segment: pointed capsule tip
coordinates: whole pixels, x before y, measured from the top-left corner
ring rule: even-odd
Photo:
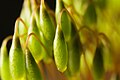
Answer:
[[[59,71],[63,73],[67,68],[67,65],[66,67],[62,69],[58,68]]]

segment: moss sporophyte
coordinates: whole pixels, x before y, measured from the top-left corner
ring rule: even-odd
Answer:
[[[0,49],[0,78],[3,80],[120,80],[120,57],[119,59],[120,53],[120,15],[119,17],[120,9],[119,11],[120,5],[120,1],[112,0],[56,0],[24,0],[20,15],[21,16],[16,19],[14,33],[12,36],[9,36],[4,39]],[[10,39],[12,42],[9,51],[8,45]],[[54,6],[54,9],[53,9],[49,6]],[[48,2],[56,4],[48,4]]]

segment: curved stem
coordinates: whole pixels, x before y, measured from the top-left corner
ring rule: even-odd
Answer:
[[[61,20],[61,18],[64,11],[66,11],[65,7],[64,10],[63,8],[59,14],[60,15],[58,19],[58,23],[60,26]]]
[[[74,20],[77,26],[78,27],[82,25],[82,21],[81,23],[82,19],[82,15],[81,15],[77,12],[76,12],[75,8],[70,5],[71,6],[69,6],[66,8],[71,16]],[[76,17],[79,17],[79,20],[77,20],[78,18]]]
[[[96,40],[97,45],[98,43],[98,34],[94,31],[87,27],[84,26],[82,27],[77,31],[79,32],[83,30],[84,29],[85,29],[91,32],[94,36]]]
[[[32,11],[34,11],[34,8],[35,10],[37,6],[38,8],[38,4],[36,0],[30,0],[32,6],[30,7],[32,7]]]
[[[21,38],[24,36],[28,34],[26,33],[22,34],[17,36]]]
[[[11,34],[10,36],[6,37],[3,41],[2,45],[7,45],[7,42],[13,38]]]
[[[22,22],[26,30],[27,29],[28,31],[28,28],[24,22],[20,17],[18,17],[15,23],[15,27],[14,34],[16,34],[18,37],[19,32],[18,34],[18,28],[19,26],[18,25],[20,20]]]
[[[110,41],[107,36],[103,33],[99,33],[98,36],[99,39],[103,41],[102,42],[104,45],[105,46],[109,48],[110,50]]]
[[[33,33],[30,33],[27,38],[26,41],[25,48],[28,47],[28,42],[30,37],[33,35],[42,46],[47,53],[48,53],[46,48],[39,38]]]
[[[95,32],[96,31],[94,31],[87,27],[84,26],[82,27],[77,31],[79,32],[83,30],[84,29],[88,30],[89,31],[93,33],[91,34],[94,34],[96,38]]]
[[[59,24],[61,29],[62,29],[61,24],[61,18],[64,11],[65,11],[69,14],[70,13],[66,10],[68,9],[63,8],[59,14],[60,16],[58,18],[58,26]],[[70,16],[71,15],[69,15],[69,16]]]

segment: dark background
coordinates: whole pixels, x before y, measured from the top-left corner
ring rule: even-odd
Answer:
[[[0,3],[0,47],[1,45],[1,44],[4,38],[10,35],[13,35],[14,31],[14,27],[15,21],[17,18],[18,17],[19,17],[22,6],[23,0],[1,0]]]

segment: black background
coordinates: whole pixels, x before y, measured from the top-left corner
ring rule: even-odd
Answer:
[[[22,6],[23,0],[1,0],[0,3],[0,46],[4,38],[10,35],[13,35],[14,31],[14,27],[15,21],[17,18],[18,17],[19,17]]]

